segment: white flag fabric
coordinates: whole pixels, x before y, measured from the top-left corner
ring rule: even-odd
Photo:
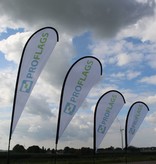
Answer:
[[[60,137],[63,133],[65,129],[81,105],[88,94],[90,90],[93,86],[95,84],[99,81],[102,74],[102,66],[99,60],[96,58],[92,56],[86,56],[76,61],[71,67],[67,73],[63,84],[60,102],[59,112],[57,129],[56,140],[56,146]]]
[[[119,92],[115,90],[110,90],[101,96],[97,103],[95,108],[94,119],[94,154],[100,145],[104,137],[115,119],[117,115],[120,111],[125,103],[125,100],[122,94]]]
[[[35,32],[27,41],[23,50],[21,59],[18,72],[16,84],[13,108],[10,131],[10,139],[13,132],[15,128],[23,110],[26,103],[37,80],[41,72],[53,50],[58,40],[58,35],[57,30],[51,27],[45,27]]]
[[[144,119],[147,114],[149,110],[148,106],[143,102],[140,101],[133,103],[129,110],[127,115],[125,127],[125,145],[127,149],[128,147],[136,133]]]

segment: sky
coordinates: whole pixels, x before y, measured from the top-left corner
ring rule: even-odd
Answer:
[[[58,145],[58,149],[63,148],[67,146],[76,148],[87,147],[93,147],[93,121],[95,106],[99,98],[106,92],[113,89],[122,93],[125,98],[126,103],[116,118],[100,146],[101,148],[114,147],[121,147],[121,136],[120,129],[125,129],[125,122],[128,111],[131,105],[137,101],[142,101],[147,104],[150,110],[131,143],[131,145],[138,147],[143,147],[156,146],[156,62],[156,31],[156,13],[155,0],[95,0],[69,0],[65,1],[57,0],[26,0],[1,0],[0,5],[0,102],[0,149],[6,150],[8,146],[9,133],[15,87],[18,68],[23,48],[28,38],[37,30],[43,27],[50,26],[55,28],[59,34],[59,41],[56,46],[41,74],[24,109],[16,128],[12,136],[11,144],[11,148],[18,144],[24,145],[27,148],[33,145],[37,145],[52,149],[55,148],[55,142],[58,113],[60,97],[63,81],[68,70],[73,63],[80,58],[86,56],[92,56],[96,57],[101,61],[103,68],[103,75],[99,82],[92,88],[81,107],[76,114],[60,139]]]

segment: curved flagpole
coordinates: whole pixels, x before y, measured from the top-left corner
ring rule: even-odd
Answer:
[[[137,131],[140,126],[146,115],[149,110],[149,108],[145,103],[141,101],[136,101],[138,102],[133,103],[130,108],[127,115],[125,127],[125,143],[126,159],[126,164],[127,164],[127,153],[128,147],[130,143]]]
[[[21,58],[18,71],[16,82],[14,97],[13,103],[13,107],[11,121],[9,137],[8,148],[8,153],[7,164],[11,163],[10,162],[10,146],[12,134],[15,128],[20,116],[27,101],[36,82],[45,64],[52,52],[55,46],[56,42],[58,42],[59,38],[58,33],[56,29],[52,27],[45,27],[38,30],[33,34],[31,36],[27,41],[24,47]],[[22,102],[18,107],[18,113],[17,110],[17,101],[19,101],[19,97],[22,101]],[[24,66],[23,63],[26,62]],[[29,63],[30,65],[32,67],[29,67]],[[15,121],[15,117],[16,115],[16,119]]]
[[[60,137],[63,133],[65,129],[83,102],[90,90],[93,86],[95,84],[99,81],[102,74],[102,65],[101,63],[96,57],[92,56],[85,56],[76,61],[70,68],[67,73],[64,80],[61,93],[60,99],[60,103],[58,117],[57,129],[56,133],[55,152],[55,164],[56,162],[56,156],[58,141]]]
[[[115,90],[111,90],[107,92],[100,97],[96,105],[94,115],[94,139],[93,144],[94,154],[96,154],[96,151],[98,147],[102,141],[107,132],[118,113],[126,102],[124,97],[119,91]]]
[[[55,145],[56,143],[55,150],[57,151],[58,140],[62,134],[72,118],[84,100],[92,86],[99,81],[102,74],[102,65],[100,61],[96,58],[92,56],[85,56],[76,61],[70,68],[67,73],[64,80],[62,88],[60,102],[58,118],[57,129],[56,136],[56,140]],[[80,92],[76,94],[73,98],[72,96],[74,92],[73,92],[76,87]],[[61,121],[63,118],[64,120],[63,124],[60,123],[62,123]],[[68,96],[67,96],[65,92],[68,92]],[[76,100],[74,99],[76,97]]]

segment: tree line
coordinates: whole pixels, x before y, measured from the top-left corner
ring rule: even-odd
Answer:
[[[82,147],[81,149],[77,149],[68,147],[63,148],[65,149],[60,149],[56,151],[58,152],[55,152],[55,149],[51,149],[49,148],[47,149],[42,146],[42,148],[38,147],[40,146],[35,145],[31,146],[26,149],[25,148],[23,145],[18,144],[14,146],[12,150],[12,152],[19,153],[43,153],[56,154],[54,153],[61,154],[92,154],[93,152],[94,151],[90,148],[88,148]]]
[[[16,153],[43,153],[56,154],[54,153],[61,154],[74,154],[79,155],[77,154],[84,155],[88,155],[93,153],[93,149],[88,147],[83,147],[79,149],[73,148],[68,147],[68,146],[63,149],[57,150],[57,152],[55,152],[55,149],[51,149],[49,148],[45,149],[43,145],[40,149],[40,147],[36,145],[31,146],[26,149],[23,145],[18,144],[13,147],[12,151]],[[115,148],[112,146],[111,146],[107,148],[102,148],[97,150],[97,153],[116,152],[123,152],[126,150],[119,148],[120,147]],[[156,151],[156,147],[136,148],[138,147],[130,146],[128,147],[128,151],[136,152],[145,151]]]

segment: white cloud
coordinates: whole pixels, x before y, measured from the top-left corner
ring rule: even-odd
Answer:
[[[129,27],[122,30],[121,31],[118,35],[119,37],[128,36],[135,36],[139,37],[142,41],[146,41],[149,40],[155,42],[156,42],[156,35],[155,31],[156,25],[156,15],[153,15],[153,16],[149,18],[150,17],[146,17],[142,19],[141,19],[135,24],[129,26]]]
[[[120,80],[125,79],[131,80],[138,77],[141,73],[137,71],[128,71],[124,72],[120,72],[112,74],[111,75],[112,78],[115,78]]]
[[[127,73],[127,77],[130,81],[131,80],[139,76],[141,73],[136,71],[128,71]]]
[[[9,17],[5,14],[3,13],[0,17],[0,25],[1,23],[0,30],[0,34],[2,32],[6,32],[6,29],[9,27],[13,29],[19,29],[17,28],[22,27],[25,25],[19,22],[18,24],[17,21],[14,21]]]
[[[110,76],[113,78],[121,79],[125,78],[125,76],[126,74],[122,72],[117,72],[119,73],[113,74]]]
[[[131,53],[130,54],[122,53],[123,54],[119,54],[117,58],[118,59],[117,62],[118,67],[119,66],[130,65],[131,63],[140,62],[142,61],[143,55],[139,54],[135,54]]]
[[[155,69],[156,67],[156,61],[155,63],[156,59],[156,56],[155,51],[156,53],[156,48],[154,47],[151,47],[151,50],[153,48],[153,51],[149,52],[149,55],[147,55],[146,59],[148,63],[148,64],[150,67]]]
[[[146,120],[151,123],[154,124],[156,123],[156,112],[153,112],[153,113],[147,116]]]
[[[147,101],[149,105],[150,104],[156,104],[156,95],[150,95],[144,99],[146,100],[144,101]]]
[[[156,75],[151,76],[142,78],[139,82],[143,83],[156,85]]]
[[[12,143],[15,143],[11,145],[13,145],[18,143],[24,145],[28,146],[29,144],[31,147],[35,143],[40,146],[46,146],[47,148],[51,148],[49,147],[49,143],[55,142],[56,130],[56,122],[57,122],[56,118],[44,119],[37,115],[29,114],[28,115],[25,111],[22,115],[20,121],[19,119],[19,124],[17,124],[17,127],[14,132],[12,136]],[[45,145],[42,145],[43,142],[45,142]]]
[[[126,38],[120,38],[120,41],[119,39],[115,39],[107,41],[102,41],[94,42],[91,46],[90,44],[90,49],[93,55],[96,56],[106,64],[116,65],[119,67],[125,67],[130,68],[134,70],[135,68],[135,66],[137,66],[136,69],[140,69],[142,64],[143,63],[148,65],[152,68],[155,68],[155,64],[154,61],[155,57],[156,47],[154,43],[146,42],[141,42],[139,39],[134,38],[128,39],[131,41],[126,40]],[[136,43],[139,42],[140,41],[140,43]]]
[[[118,63],[116,63],[120,66],[126,65],[126,64],[130,63],[132,58],[131,57],[130,55],[126,54],[119,54],[118,57]]]
[[[0,51],[4,53],[6,60],[15,62],[17,64],[19,63],[22,53],[23,48],[26,42],[26,41],[31,34],[30,32],[24,32],[22,33],[16,33],[15,35],[11,35],[11,36],[4,40],[0,41]]]
[[[2,109],[2,107],[6,107],[10,106],[10,102],[11,104],[13,100],[13,96],[14,92],[13,93],[15,82],[15,73],[14,71],[10,69],[5,69],[7,70],[0,70],[0,83],[1,89],[0,87],[1,92],[0,97],[0,105]]]

